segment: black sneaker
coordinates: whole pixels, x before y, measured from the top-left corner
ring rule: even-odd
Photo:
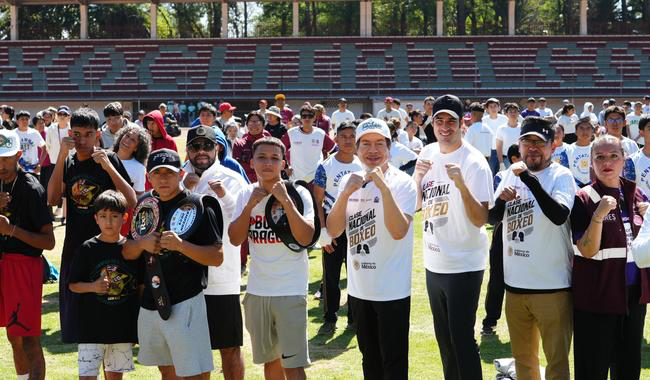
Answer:
[[[347,326],[346,324],[346,329],[351,331],[356,332],[356,324],[357,323],[348,321]]]
[[[336,329],[336,322],[332,321],[325,321],[321,326],[318,331],[319,336],[320,335],[330,335],[334,333]]]
[[[496,326],[483,326],[483,327],[481,331],[481,336],[492,336],[496,335]]]

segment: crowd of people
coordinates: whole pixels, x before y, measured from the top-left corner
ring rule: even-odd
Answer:
[[[107,379],[121,379],[123,374],[134,370],[133,346],[139,344],[138,363],[158,367],[163,379],[208,379],[214,368],[212,350],[219,350],[225,379],[244,379],[243,327],[250,333],[253,363],[263,365],[266,379],[305,379],[310,360],[307,331],[308,250],[322,249],[323,279],[318,295],[323,302],[321,334],[334,334],[341,302],[341,270],[345,263],[347,275],[347,327],[356,333],[365,379],[408,379],[414,215],[421,210],[423,253],[427,291],[445,379],[482,379],[482,366],[474,330],[484,272],[490,262],[482,336],[494,335],[504,306],[517,379],[540,379],[539,340],[547,360],[545,379],[639,379],[646,306],[650,298],[650,223],[644,217],[650,192],[650,148],[644,145],[645,131],[650,129],[650,97],[620,107],[610,98],[597,115],[589,102],[581,115],[567,99],[557,113],[547,107],[545,98],[527,100],[526,107],[492,98],[480,102],[462,101],[454,95],[424,98],[422,110],[388,96],[378,114],[353,115],[344,97],[330,116],[322,105],[305,102],[294,114],[281,93],[270,108],[266,100],[239,118],[232,103],[190,105],[171,116],[164,102],[154,111],[139,111],[135,122],[117,101],[103,108],[104,121],[88,106],[73,110],[64,105],[32,114],[1,105],[0,154],[0,325],[6,327],[18,379],[45,379],[45,359],[40,345],[43,251],[55,248],[53,224],[57,215],[65,226],[59,281],[59,311],[62,342],[77,344],[79,379],[94,379],[103,371]],[[168,127],[182,119],[190,126],[181,155]],[[573,341],[575,372],[570,375],[569,352]],[[247,269],[246,294],[240,303],[240,288]],[[491,243],[486,225],[494,225]]]

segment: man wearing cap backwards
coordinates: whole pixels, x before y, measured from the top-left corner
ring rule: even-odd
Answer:
[[[340,304],[340,277],[342,264],[346,261],[347,247],[347,237],[344,233],[334,240],[328,235],[326,227],[326,219],[338,194],[338,188],[341,180],[347,173],[356,172],[362,170],[361,162],[355,155],[355,141],[356,125],[349,121],[344,121],[337,127],[335,140],[339,148],[336,154],[329,157],[318,165],[315,176],[313,193],[316,202],[315,206],[321,223],[320,244],[323,249],[322,253],[323,275],[324,324],[319,331],[323,333],[331,333],[336,329],[337,314]],[[348,301],[348,326],[352,327],[353,323],[350,305]]]
[[[289,107],[286,103],[286,98],[284,94],[277,94],[275,97],[275,105],[280,111],[282,119],[282,124],[290,126],[290,122],[294,115],[294,113]]]
[[[390,130],[383,120],[371,117],[360,124],[356,130],[356,152],[364,170],[347,174],[339,184],[338,196],[327,218],[327,230],[330,236],[335,238],[345,233],[347,237],[347,262],[353,269],[348,272],[348,291],[361,353],[364,379],[408,379],[408,346],[413,238],[412,220],[416,210],[417,190],[413,178],[388,163],[391,140]]]
[[[398,110],[393,108],[394,104],[393,103],[393,97],[386,97],[384,101],[385,108],[379,111],[378,112],[376,117],[386,122],[394,117],[401,120],[402,114]]]
[[[28,111],[21,110],[17,114],[16,120],[17,128],[14,130],[17,134],[20,140],[22,154],[19,160],[19,165],[27,172],[36,176],[40,176],[41,167],[47,156],[47,150],[45,141],[37,130],[29,127],[31,116]],[[38,148],[43,148],[39,157]]]
[[[251,258],[247,292],[243,300],[246,327],[250,334],[254,364],[264,364],[265,379],[306,379],[304,368],[310,364],[307,337],[307,316],[308,258],[306,249],[295,251],[288,248],[289,241],[283,242],[270,226],[271,215],[267,215],[266,210],[270,197],[274,197],[279,204],[270,214],[277,214],[283,210],[289,225],[284,227],[287,240],[293,238],[298,245],[307,246],[314,236],[314,209],[310,193],[300,185],[296,188],[304,209],[301,215],[293,198],[289,196],[287,189],[280,176],[285,164],[284,157],[284,145],[277,138],[265,137],[253,143],[251,165],[256,172],[257,182],[244,187],[237,197],[233,220],[228,229],[230,241],[233,245],[239,245],[248,239]]]
[[[529,117],[523,121],[519,143],[522,161],[512,164],[494,194],[498,197],[489,214],[490,223],[503,221],[503,235],[504,279],[506,290],[506,315],[518,380],[540,379],[538,351],[540,336],[547,361],[546,379],[570,379],[568,358],[572,333],[571,271],[573,252],[569,230],[569,216],[576,192],[576,185],[570,170],[551,161],[554,132],[549,121],[536,117]]]
[[[331,118],[332,127],[335,131],[339,125],[346,121],[355,121],[355,116],[351,111],[347,109],[347,102],[346,98],[340,98],[338,101],[338,109],[332,113]]]
[[[100,136],[98,115],[94,110],[87,108],[80,108],[73,113],[70,121],[71,129],[62,139],[56,166],[48,184],[48,204],[57,205],[65,194],[68,222],[66,226],[64,245],[62,251],[59,290],[60,314],[62,341],[66,343],[77,343],[78,327],[77,319],[78,309],[78,295],[69,291],[68,284],[70,267],[76,250],[85,241],[99,234],[100,230],[94,219],[93,204],[97,196],[107,189],[120,191],[125,197],[129,208],[135,207],[136,195],[127,172],[120,159],[115,153],[103,150],[96,150],[96,143]],[[69,153],[74,147],[75,153],[69,156]]]
[[[267,122],[264,129],[272,135],[270,136],[280,139],[284,136],[287,131],[287,126],[282,123],[282,116],[278,107],[273,106],[267,109],[265,114]]]
[[[54,248],[55,242],[50,211],[47,205],[47,197],[45,191],[36,178],[27,174],[17,165],[21,155],[19,138],[14,131],[0,130],[0,234],[4,236],[0,242],[2,255],[0,261],[0,326],[6,327],[8,339],[11,345],[17,378],[21,380],[45,378],[45,362],[40,342],[41,328],[41,307],[43,264],[41,254],[44,249],[50,250]]]
[[[426,270],[426,279],[430,305],[433,315],[435,331],[443,363],[445,379],[480,379],[482,375],[478,346],[474,338],[474,328],[483,274],[486,267],[489,246],[487,233],[484,225],[487,221],[488,210],[493,201],[492,174],[483,154],[462,139],[460,121],[464,104],[454,95],[442,95],[433,102],[433,126],[438,142],[427,146],[422,150],[413,176],[418,189],[418,205],[423,211],[423,253]]]
[[[151,285],[147,284],[142,296],[138,320],[138,338],[140,346],[138,361],[146,366],[158,366],[163,379],[171,379],[175,376],[186,379],[203,379],[213,368],[203,284],[205,266],[219,266],[223,261],[221,238],[222,232],[217,221],[222,215],[207,202],[203,202],[203,213],[197,217],[198,226],[192,235],[183,240],[175,231],[153,232],[140,240],[127,239],[122,249],[122,254],[126,260],[140,259],[145,266],[143,251],[158,255],[171,305],[171,316],[164,321],[157,311],[156,302],[152,293]],[[151,153],[147,163],[147,175],[153,187],[152,196],[158,199],[160,218],[164,221],[191,193],[181,188],[182,172],[180,158],[176,152],[168,149],[161,149]]]

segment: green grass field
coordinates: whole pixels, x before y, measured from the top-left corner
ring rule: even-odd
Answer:
[[[346,329],[346,304],[339,312],[338,330],[331,336],[320,336],[316,334],[322,322],[323,306],[311,296],[318,288],[322,274],[320,249],[309,252],[310,262],[308,317],[309,348],[312,365],[307,370],[307,377],[318,379],[362,379],[361,357],[355,336]],[[409,360],[409,374],[411,379],[443,379],[442,366],[433,328],[433,324],[426,291],[424,269],[422,259],[422,232],[421,219],[419,213],[415,220],[415,244],[413,265]],[[76,345],[65,345],[60,342],[60,333],[58,307],[58,284],[49,284],[44,287],[43,307],[42,340],[47,368],[47,379],[71,379],[77,377]],[[485,272],[476,324],[476,335],[480,348],[484,379],[495,379],[495,371],[492,363],[494,359],[511,356],[505,316],[498,322],[498,336],[482,339],[479,334],[481,320],[485,314],[483,305],[489,274]],[[10,346],[3,330],[0,334],[0,379],[11,379],[15,377]],[[245,356],[246,379],[263,379],[263,367],[252,363],[249,335],[244,329],[244,345],[242,349]],[[47,258],[58,266],[64,238],[64,228],[55,222],[56,248],[46,254]],[[125,376],[126,379],[151,379],[160,378],[156,368],[140,366],[136,361],[136,371]],[[642,379],[650,379],[650,344],[644,339]],[[219,354],[214,352],[215,371],[212,378],[221,378]],[[184,132],[177,142],[179,147],[184,146]],[[646,323],[645,337],[650,336],[650,329]],[[342,301],[346,300],[344,291]],[[345,287],[345,278],[341,284]]]

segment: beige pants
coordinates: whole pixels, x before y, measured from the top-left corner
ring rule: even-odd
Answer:
[[[506,315],[517,376],[518,380],[541,380],[539,369],[539,340],[541,335],[543,349],[548,365],[546,369],[546,380],[570,380],[569,355],[572,336],[573,313],[572,296],[568,290],[545,294],[517,294],[506,291]]]

